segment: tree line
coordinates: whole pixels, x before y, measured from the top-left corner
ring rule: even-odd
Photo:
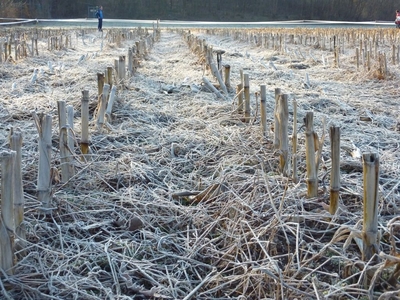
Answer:
[[[154,19],[169,20],[251,22],[256,21],[316,20],[351,21],[389,21],[394,20],[395,10],[400,8],[399,0],[270,0],[145,0],[100,0],[96,2],[89,0],[71,0],[67,1],[51,0],[0,0],[0,18],[83,18],[92,17],[88,10],[89,7],[103,6],[105,18],[116,19]]]

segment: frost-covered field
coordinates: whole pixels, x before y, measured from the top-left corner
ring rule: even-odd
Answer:
[[[229,64],[231,69],[229,95],[219,98],[204,87],[203,77],[218,85],[202,57],[190,49],[185,39],[189,29],[163,29],[133,75],[120,82],[111,120],[101,131],[96,125],[97,73],[103,72],[140,39],[153,30],[119,29],[105,29],[103,35],[90,29],[43,28],[43,37],[38,39],[38,55],[16,60],[3,58],[0,64],[0,141],[2,150],[7,149],[10,129],[21,128],[23,135],[22,168],[25,202],[26,254],[17,253],[14,275],[2,275],[2,294],[5,299],[353,299],[397,297],[398,261],[387,259],[384,254],[397,255],[399,200],[399,107],[398,32],[393,29],[190,29],[191,33],[217,50],[223,50],[222,65]],[[52,214],[43,214],[37,201],[38,135],[31,111],[53,115],[53,138],[51,166],[60,169],[57,100],[64,100],[75,109],[74,128],[76,143],[75,176],[67,183],[53,182]],[[362,225],[363,183],[361,153],[377,153],[380,161],[379,210],[380,252],[375,263],[363,263],[357,242]],[[289,96],[289,135],[293,128],[293,100],[297,101],[298,123],[298,183],[279,173],[279,153],[274,150],[273,115],[276,87]],[[320,138],[324,136],[321,163],[318,174],[320,190],[317,198],[307,198],[304,119],[308,111],[313,111],[315,128]],[[329,128],[332,124],[341,128],[341,185],[339,210],[333,217],[327,210],[329,203],[330,151]],[[80,110],[82,90],[88,90],[90,97],[90,160],[80,160],[79,143],[81,133]],[[240,83],[240,70],[250,78],[251,121],[245,124],[237,111],[236,85]],[[263,137],[260,127],[260,85],[266,85],[268,136]],[[49,52],[46,31],[71,36],[70,45]],[[37,29],[19,28],[29,38]],[[13,31],[3,30],[0,37],[9,36]],[[356,47],[360,52],[358,69],[356,59]],[[382,57],[386,57],[387,70],[383,69]],[[369,71],[367,65],[367,50],[371,58]],[[334,54],[334,45],[338,46],[338,59]],[[363,60],[360,45],[366,50]]]

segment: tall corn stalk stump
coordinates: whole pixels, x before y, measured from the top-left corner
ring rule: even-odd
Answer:
[[[105,122],[105,115],[108,98],[110,90],[110,85],[108,84],[104,84],[103,88],[103,92],[101,96],[100,100],[98,104],[98,111],[97,126],[99,130],[101,130]]]
[[[362,259],[366,261],[370,260],[374,254],[379,253],[378,228],[378,202],[379,168],[379,159],[376,153],[363,154],[363,184],[364,189],[363,196],[364,196],[363,203],[364,207],[363,220],[363,230],[362,234],[363,240],[363,248]]]
[[[318,192],[318,183],[316,166],[315,149],[316,151],[315,139],[315,135],[313,123],[313,112],[307,112],[305,119],[306,137],[306,155],[307,177],[307,197],[316,197]]]
[[[296,183],[298,182],[297,165],[298,158],[297,155],[298,136],[297,135],[297,102],[294,98],[293,103],[293,125],[292,144],[292,174],[293,182]]]
[[[67,117],[66,102],[62,100],[57,101],[58,106],[59,126],[59,146],[60,152],[61,174],[61,178],[64,183],[69,181],[72,176],[71,172],[71,156],[69,152],[68,145],[68,137],[69,127],[67,124]]]
[[[9,275],[13,274],[14,259],[14,255],[13,251],[14,247],[14,234],[15,230],[14,215],[14,198],[15,196],[13,183],[14,179],[14,167],[16,155],[16,151],[4,151],[0,153],[1,169],[2,178],[1,179],[1,203],[0,226],[0,268],[4,270]]]
[[[51,141],[52,133],[52,116],[43,114],[37,115],[34,111],[33,115],[35,122],[39,135],[39,164],[37,186],[38,195],[38,199],[42,204],[43,209],[47,209],[51,207],[51,189],[52,185],[51,178],[51,155],[52,139]]]
[[[280,136],[279,131],[279,127],[277,111],[278,104],[280,93],[281,95],[281,90],[280,88],[276,88],[275,91],[275,99],[274,118],[274,148],[277,149],[279,148],[279,144],[280,144],[279,140]]]
[[[262,134],[265,138],[267,135],[267,129],[266,110],[266,85],[261,85],[260,88],[260,98],[261,98],[260,102],[260,106],[261,126]]]
[[[289,149],[288,126],[288,118],[289,114],[288,109],[288,94],[281,94],[278,101],[277,114],[278,119],[279,135],[279,141],[280,163],[280,171],[284,176],[288,176],[288,157]]]
[[[14,183],[14,219],[16,238],[16,250],[20,250],[25,248],[26,233],[25,228],[23,224],[24,216],[24,206],[25,202],[23,189],[22,174],[22,131],[18,128],[16,129],[12,128],[10,134],[10,147],[13,152],[14,150],[16,154],[15,158],[14,171],[13,173],[14,177],[13,185]]]
[[[89,123],[89,91],[87,90],[83,90],[82,92],[81,107],[81,139],[80,148],[83,155],[84,155],[88,154],[89,150],[89,131],[88,127]]]
[[[236,92],[238,100],[238,110],[237,110],[239,114],[242,114],[243,112],[243,106],[244,108],[243,99],[243,84],[241,83],[237,85]]]
[[[246,123],[250,122],[250,87],[249,76],[248,74],[244,74],[244,102],[245,100],[244,107],[245,121]]]
[[[330,129],[331,156],[332,163],[331,165],[330,184],[330,206],[329,211],[332,215],[336,213],[338,206],[339,201],[340,181],[340,127],[331,126]]]

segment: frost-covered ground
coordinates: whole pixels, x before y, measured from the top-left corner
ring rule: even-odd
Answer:
[[[189,49],[181,29],[164,30],[145,56],[140,58],[140,67],[120,83],[111,121],[106,128],[98,130],[94,116],[97,103],[97,73],[103,72],[141,38],[136,29],[131,30],[133,38],[119,41],[118,36],[128,37],[127,28],[105,30],[103,35],[94,31],[71,28],[63,32],[72,35],[71,45],[58,50],[48,51],[47,37],[39,39],[39,55],[0,63],[0,143],[6,150],[10,128],[20,128],[23,133],[23,169],[27,246],[25,256],[18,255],[14,275],[3,275],[3,296],[15,299],[332,299],[357,299],[371,295],[384,297],[397,288],[396,261],[391,264],[381,256],[374,265],[365,265],[353,233],[361,229],[363,189],[361,153],[376,152],[380,160],[381,175],[379,191],[379,229],[381,233],[381,250],[386,254],[397,254],[398,238],[396,219],[399,212],[398,114],[399,78],[397,51],[392,64],[392,45],[398,43],[398,32],[390,29],[222,29],[191,29],[191,33],[217,50],[223,50],[222,63],[231,66],[230,93],[222,99],[204,87],[203,76],[217,85],[203,58]],[[81,161],[76,145],[75,176],[66,184],[53,182],[53,214],[43,216],[36,195],[38,133],[32,118],[32,111],[53,115],[53,142],[51,166],[59,169],[57,100],[64,100],[75,108],[74,130],[78,144],[80,137],[80,101],[84,89],[89,90],[91,121],[90,125],[91,155],[88,161]],[[289,96],[289,135],[293,127],[293,100],[298,101],[298,182],[279,174],[279,154],[273,149],[273,129],[263,138],[260,127],[260,85],[267,85],[267,127],[272,127],[276,87]],[[320,138],[325,135],[319,174],[320,187],[318,198],[306,198],[305,137],[303,119],[308,111],[313,111],[315,128]],[[341,128],[341,194],[339,210],[333,217],[328,213],[330,161],[329,128],[332,124]],[[245,124],[237,111],[236,85],[240,83],[240,70],[250,78],[251,122]],[[355,58],[360,39],[373,58],[369,70],[360,63],[358,70]],[[379,53],[387,55],[387,74],[383,74],[377,58]],[[340,41],[338,66],[333,51],[333,35]],[[375,273],[377,278],[369,285],[365,285]],[[31,78],[36,68],[38,76],[34,83]]]

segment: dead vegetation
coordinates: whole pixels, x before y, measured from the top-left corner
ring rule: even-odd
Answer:
[[[57,100],[64,99],[75,108],[75,131],[79,142],[81,90],[89,89],[92,114],[97,103],[96,73],[103,72],[119,55],[125,55],[133,40],[122,41],[120,45],[113,44],[111,28],[103,37],[91,30],[70,29],[72,39],[70,47],[48,52],[46,40],[40,40],[39,57],[29,57],[14,63],[4,62],[0,65],[0,87],[2,91],[0,114],[0,143],[7,149],[9,128],[20,127],[23,133],[23,168],[25,199],[26,254],[18,253],[14,276],[2,273],[1,289],[4,298],[21,299],[297,299],[394,299],[399,296],[398,278],[400,265],[397,250],[399,246],[399,196],[398,101],[399,93],[397,65],[389,66],[389,76],[377,81],[376,68],[365,72],[355,66],[353,48],[344,46],[339,67],[335,66],[333,54],[327,46],[293,42],[279,48],[253,39],[256,33],[248,30],[238,31],[237,35],[192,29],[193,34],[226,51],[222,60],[232,68],[231,80],[235,85],[240,82],[239,69],[250,75],[252,121],[246,124],[237,113],[233,91],[229,93],[230,100],[219,99],[201,86],[202,76],[211,76],[197,56],[187,46],[179,31],[163,29],[160,39],[143,59],[135,75],[123,81],[124,89],[119,89],[110,125],[106,131],[100,132],[91,124],[90,159],[86,162],[76,158],[76,175],[66,184],[54,180],[52,214],[42,214],[36,195],[37,159],[37,134],[31,114],[32,110],[54,114],[52,166],[59,168],[57,117]],[[280,88],[298,102],[298,183],[279,174],[279,154],[273,151],[273,131],[266,139],[261,132],[255,93],[261,84],[267,84],[267,112],[269,127],[273,125],[274,88]],[[307,111],[314,111],[316,129],[321,137],[323,119],[342,128],[342,145],[341,186],[338,212],[333,216],[328,212],[330,157],[328,141],[324,143],[320,167],[318,197],[306,198],[305,143],[303,119]],[[381,252],[368,262],[362,262],[360,248],[362,209],[362,169],[358,153],[369,151],[379,153],[381,164],[379,220]],[[47,73],[48,60],[60,68],[58,72]],[[32,84],[30,77],[34,69],[40,70],[37,80]],[[267,59],[274,56],[274,69]],[[388,51],[382,39],[380,43],[383,51]],[[82,55],[86,55],[85,60],[78,62]]]

